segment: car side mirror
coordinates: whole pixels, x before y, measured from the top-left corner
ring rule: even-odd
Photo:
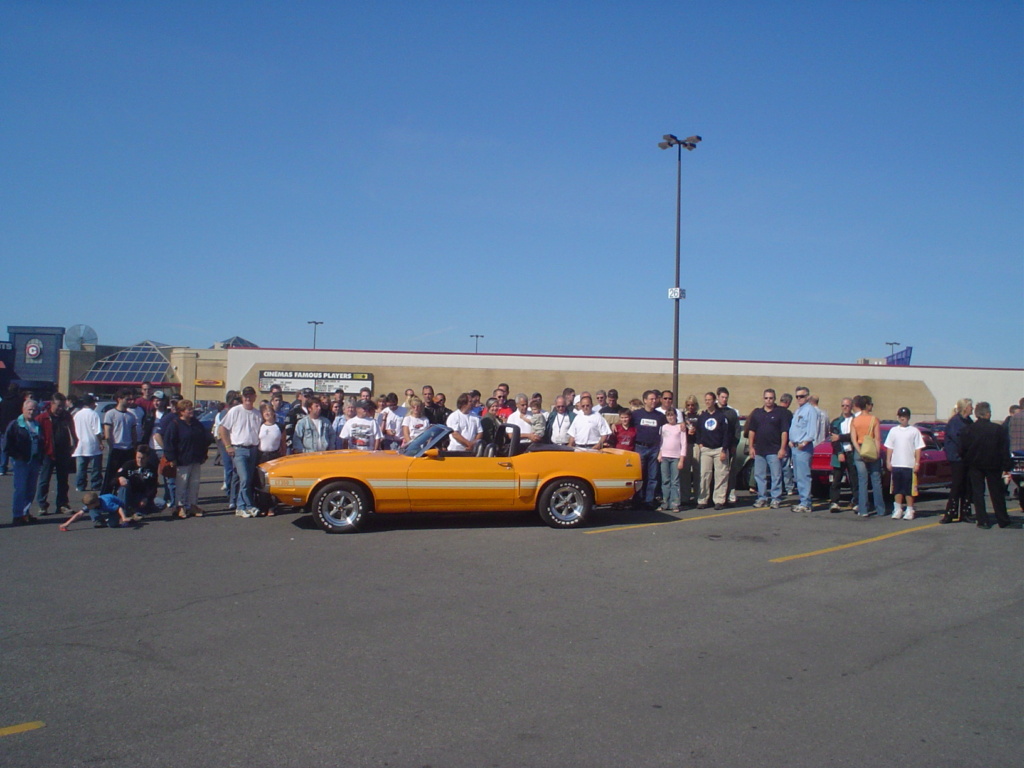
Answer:
[[[424,452],[423,456],[424,458],[437,459],[440,457],[440,450],[436,448],[432,448]]]

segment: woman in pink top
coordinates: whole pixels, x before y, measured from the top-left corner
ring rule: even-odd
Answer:
[[[667,408],[665,412],[667,423],[661,427],[661,442],[658,458],[661,474],[662,503],[658,510],[677,512],[680,508],[679,474],[684,462],[687,451],[687,432],[677,421],[676,408]]]

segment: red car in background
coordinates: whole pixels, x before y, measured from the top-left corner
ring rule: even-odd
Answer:
[[[919,490],[947,487],[951,484],[951,468],[944,452],[940,447],[931,431],[916,424],[926,444],[921,453],[920,469],[917,474]],[[832,452],[832,441],[826,441],[816,445],[812,461],[812,497],[828,499],[833,469],[831,464]],[[886,468],[884,443],[888,432],[894,425],[882,423],[881,427],[882,445],[880,449],[880,458],[882,462],[882,480],[884,496],[889,500],[890,474]],[[844,488],[848,485],[844,477]]]
[[[913,425],[923,430],[928,429],[933,435],[936,442],[941,449],[944,445],[947,422],[941,421],[921,421]]]

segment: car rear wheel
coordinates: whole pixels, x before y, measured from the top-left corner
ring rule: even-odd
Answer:
[[[548,485],[541,494],[538,504],[538,511],[542,520],[552,528],[574,528],[584,524],[593,506],[593,500],[590,488],[582,481],[572,478],[555,481]]]
[[[370,511],[370,502],[366,491],[357,484],[346,481],[336,481],[326,485],[318,491],[313,500],[312,509],[314,520],[319,528],[329,533],[349,533],[358,531],[365,523]]]

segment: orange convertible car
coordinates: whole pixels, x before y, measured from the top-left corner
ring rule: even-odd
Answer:
[[[497,442],[477,445],[475,452],[449,452],[437,447],[452,430],[435,424],[399,451],[366,452],[351,450],[299,454],[268,462],[259,466],[260,489],[286,506],[303,507],[312,513],[318,526],[328,532],[357,532],[371,513],[506,511],[536,509],[544,522],[555,528],[574,528],[584,524],[593,506],[630,500],[642,480],[638,454],[610,448],[599,451],[541,444],[520,445],[518,428],[510,424],[496,435]]]

